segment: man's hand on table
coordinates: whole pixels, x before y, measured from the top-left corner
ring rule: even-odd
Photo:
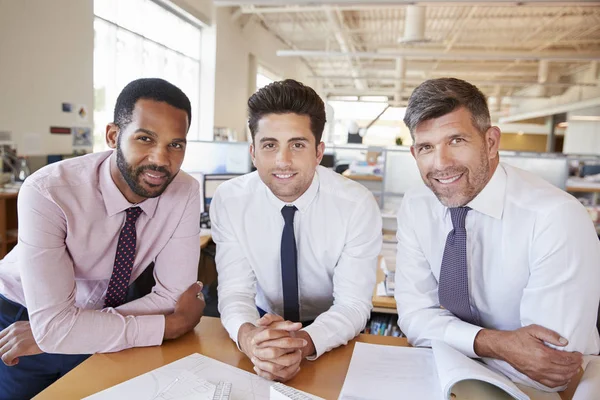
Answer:
[[[582,353],[557,350],[549,347],[546,343],[562,347],[567,345],[568,341],[555,332],[538,325],[530,325],[513,331],[501,331],[486,329],[481,330],[475,338],[474,347],[475,353],[481,357],[488,357],[503,360],[528,377],[546,386],[553,388],[565,385],[576,375],[583,361]]]
[[[300,331],[302,324],[285,321],[282,317],[271,314],[267,314],[258,321],[256,326],[248,323],[241,326],[238,335],[238,342],[242,350],[250,359],[255,366],[255,371],[258,375],[267,379],[284,382],[290,380],[299,372],[301,360],[315,353],[314,345],[309,335],[304,331]]]
[[[37,344],[32,333],[29,321],[17,321],[0,332],[0,356],[5,365],[10,366],[18,365],[19,357],[39,354],[43,353]]]
[[[173,313],[165,317],[165,328],[164,339],[175,339],[192,330],[199,322],[202,316],[205,305],[204,297],[201,291],[204,286],[200,281],[193,284],[182,294],[177,302]]]

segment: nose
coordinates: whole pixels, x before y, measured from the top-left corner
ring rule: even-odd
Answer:
[[[452,159],[450,151],[446,146],[440,146],[435,150],[434,161],[434,165],[435,169],[440,171],[452,166]]]
[[[276,160],[276,164],[278,168],[288,168],[291,164],[291,153],[288,148],[282,147],[277,154]]]
[[[148,158],[151,163],[156,165],[160,167],[169,166],[169,155],[167,149],[162,147],[156,146],[150,153]]]

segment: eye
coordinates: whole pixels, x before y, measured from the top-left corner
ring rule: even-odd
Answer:
[[[265,149],[270,149],[274,148],[274,144],[272,143],[265,143],[262,148]]]
[[[147,136],[140,136],[137,140],[144,142],[151,142],[151,138]]]
[[[176,149],[183,149],[183,145],[180,143],[171,143],[170,146]]]
[[[459,138],[453,138],[450,143],[453,144],[457,144],[465,141],[463,140],[465,139]]]
[[[432,148],[432,146],[430,145],[424,145],[419,147],[419,153],[424,152],[430,151]]]
[[[304,148],[305,146],[305,144],[301,142],[297,142],[293,144],[293,148],[298,148],[296,149]]]

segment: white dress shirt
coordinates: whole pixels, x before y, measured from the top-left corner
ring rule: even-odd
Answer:
[[[302,321],[316,320],[304,329],[312,338],[316,351],[314,358],[354,338],[366,325],[372,306],[372,295],[376,279],[376,265],[382,242],[382,223],[379,208],[372,194],[365,187],[319,165],[311,185],[304,194],[293,203],[298,209],[294,217],[294,229],[297,247],[300,317]],[[219,308],[223,325],[236,343],[240,326],[245,323],[255,323],[259,317],[257,306],[269,313],[283,315],[283,302],[280,248],[284,221],[280,210],[287,204],[277,198],[261,180],[256,171],[224,183],[216,190],[210,208],[212,235],[217,246],[216,261],[218,276]]]
[[[399,325],[412,345],[429,346],[432,339],[443,340],[470,357],[477,357],[473,349],[475,337],[482,327],[500,330],[513,330],[532,324],[537,324],[555,331],[569,340],[566,351],[578,351],[584,354],[597,354],[600,348],[600,340],[596,326],[597,312],[600,299],[600,245],[592,222],[584,207],[573,197],[531,173],[500,163],[488,184],[468,205],[472,209],[466,216],[467,248],[470,304],[480,312],[481,327],[464,322],[440,307],[438,296],[438,279],[447,235],[453,228],[449,211],[424,184],[406,193],[398,214],[398,244],[395,297],[398,305]],[[546,390],[550,389],[528,378],[503,361],[486,359],[486,363],[510,377],[513,381]]]

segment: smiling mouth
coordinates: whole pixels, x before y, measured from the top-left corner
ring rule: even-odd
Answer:
[[[451,177],[445,178],[433,178],[437,181],[443,184],[450,184],[455,182],[462,177],[463,174],[462,173]]]
[[[274,175],[277,179],[281,179],[284,180],[289,179],[295,176],[297,174],[295,173],[285,173],[287,174],[279,173],[273,173],[273,177]]]
[[[163,183],[167,179],[167,175],[153,171],[144,171],[143,175],[148,184],[155,185],[159,185]]]

